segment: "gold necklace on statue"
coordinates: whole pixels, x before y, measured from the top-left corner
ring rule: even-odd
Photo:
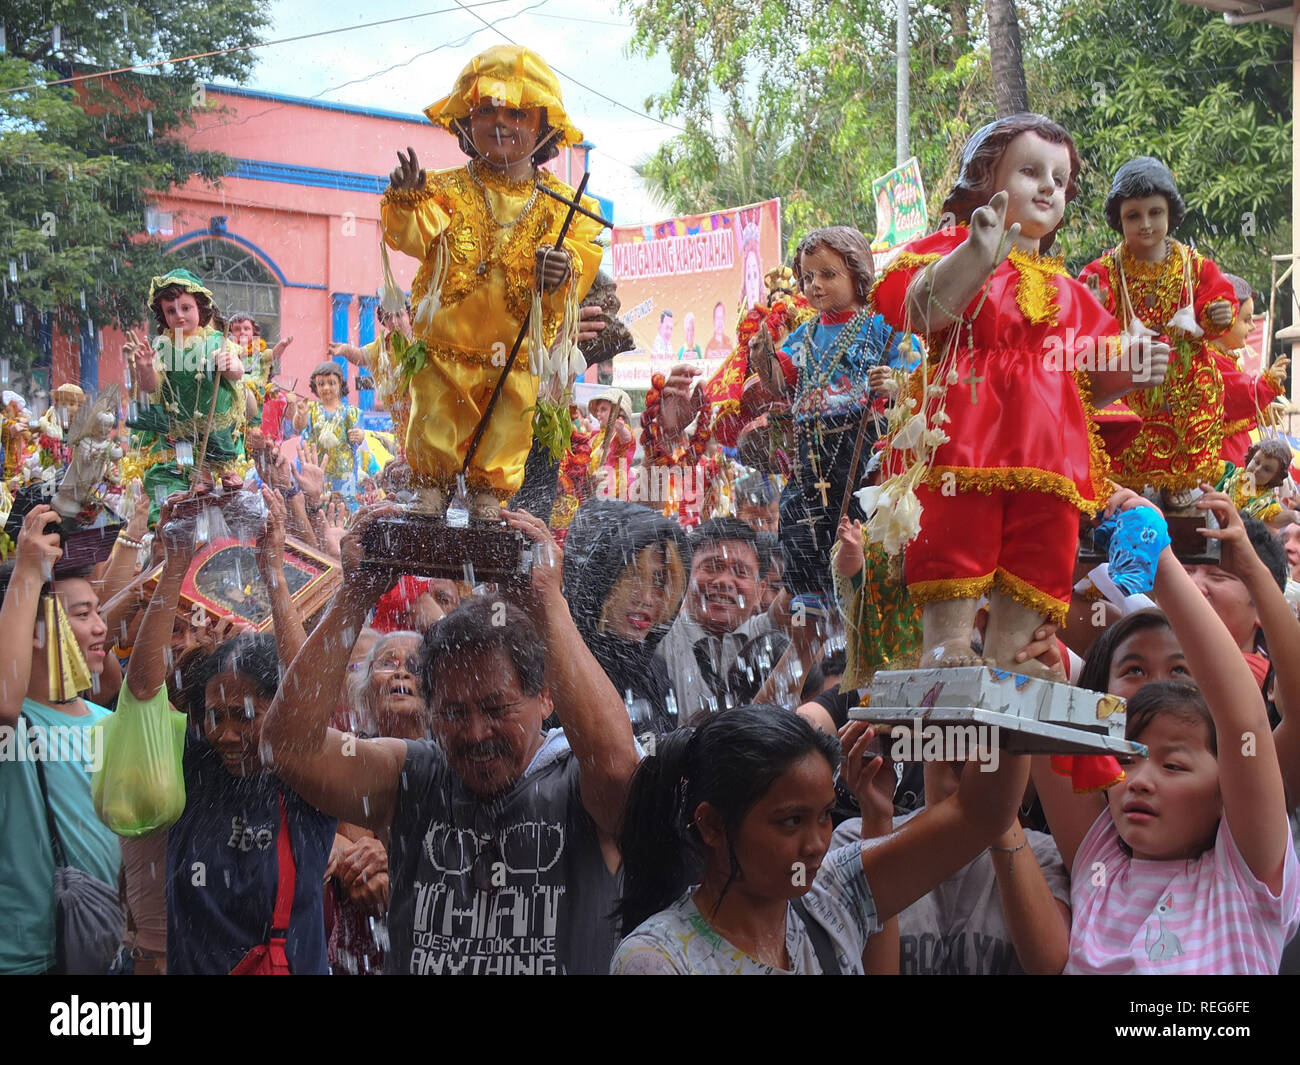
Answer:
[[[477,172],[477,160],[472,160],[467,168],[471,179],[481,192],[488,218],[497,230],[508,230],[514,227],[529,214],[535,205],[539,194],[539,178],[535,170],[532,182],[532,192],[527,202],[511,221],[504,221],[496,215],[487,186]],[[482,257],[476,269],[478,275],[483,276],[487,271],[491,257],[490,251],[494,243],[494,232],[487,231],[482,242]]]

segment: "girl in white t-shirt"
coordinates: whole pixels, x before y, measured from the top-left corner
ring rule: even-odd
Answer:
[[[1034,777],[1063,860],[1071,873],[1072,931],[1067,973],[1276,973],[1282,947],[1300,922],[1300,874],[1288,825],[1281,773],[1264,705],[1251,671],[1223,622],[1168,547],[1159,558],[1154,590],[1197,685],[1175,680],[1147,684],[1133,694],[1128,705],[1127,736],[1148,746],[1148,757],[1125,759],[1125,778],[1102,796],[1071,794],[1069,782],[1036,763]],[[1225,571],[1232,553],[1252,551],[1227,499],[1210,497],[1203,506],[1214,511],[1222,528],[1205,533],[1222,541]],[[1127,490],[1114,496],[1108,509],[1128,509],[1146,502]]]

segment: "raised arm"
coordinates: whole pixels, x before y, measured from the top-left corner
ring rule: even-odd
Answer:
[[[397,510],[392,504],[380,504],[358,511],[356,524],[344,541],[344,582],[326,613],[291,664],[264,722],[263,735],[278,775],[314,807],[341,820],[382,832],[391,825],[400,774],[406,757],[406,743],[393,739],[357,740],[327,726],[344,680],[349,653],[372,605],[391,585],[394,577],[362,568],[361,534],[376,517]]]
[[[1026,756],[997,752],[997,770],[987,773],[988,764],[982,765],[973,760],[966,764],[957,793],[923,812],[883,839],[863,844],[863,865],[880,920],[887,920],[969,863],[1013,823],[1028,778],[1029,764]]]
[[[1300,804],[1300,624],[1273,576],[1254,550],[1240,516],[1227,495],[1208,492],[1196,504],[1203,509],[1212,509],[1221,527],[1221,566],[1239,578],[1247,588],[1254,603],[1268,647],[1283,715],[1281,722],[1273,732],[1289,810]]]
[[[1238,847],[1254,875],[1275,893],[1280,891],[1289,830],[1283,780],[1276,749],[1259,688],[1234,639],[1168,547],[1160,556],[1155,585],[1156,599],[1169,620],[1214,719],[1218,743],[1219,780],[1224,812]],[[1198,507],[1214,511],[1222,528],[1203,532],[1227,545],[1228,565],[1251,573],[1248,561],[1238,562],[1243,552],[1234,541],[1246,535],[1227,498],[1215,494],[1198,501]],[[1263,582],[1255,574],[1258,590],[1263,593]]]
[[[563,555],[543,521],[523,511],[502,511],[505,521],[541,545],[544,557],[533,569],[531,603],[527,604],[547,647],[546,678],[556,710],[580,768],[580,782],[583,804],[599,830],[603,842],[612,845],[616,839],[630,781],[639,761],[629,715],[615,688],[581,638],[561,589]]]
[[[52,527],[60,517],[48,504],[34,507],[26,516],[16,544],[14,567],[0,607],[0,725],[14,727],[18,721],[23,701],[31,685],[33,646],[41,590],[53,566],[62,555],[57,532]]]
[[[126,675],[126,683],[135,699],[141,703],[149,703],[164,685],[166,678],[166,651],[170,646],[181,588],[193,556],[195,547],[193,522],[173,521],[171,517],[171,499],[161,508],[157,529],[166,551],[163,568],[134,641]]]
[[[1019,233],[1019,222],[1007,228],[1005,224],[1008,197],[1005,192],[998,192],[987,205],[976,210],[970,218],[970,237],[930,267],[918,274],[908,289],[908,313],[916,331],[929,335],[941,332],[962,319],[964,310],[980,290],[989,276],[1010,251]]]
[[[294,606],[284,571],[284,556],[286,525],[286,505],[281,494],[264,485],[262,492],[268,511],[267,524],[257,542],[256,557],[260,575],[267,588],[272,612],[273,629],[281,662],[293,662],[307,639],[304,626]]]

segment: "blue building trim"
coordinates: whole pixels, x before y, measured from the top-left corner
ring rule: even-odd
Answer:
[[[349,343],[349,308],[353,299],[353,294],[333,292],[331,296],[332,311],[331,316],[331,342]],[[344,383],[348,380],[349,364],[345,356],[335,356],[333,360],[340,368]]]
[[[375,312],[380,302],[379,296],[375,295],[358,296],[359,306],[359,343],[362,348],[374,341],[376,322]],[[374,389],[357,389],[358,405],[364,412],[374,409]],[[358,380],[364,371],[359,366],[357,372]]]
[[[234,168],[227,173],[233,177],[339,190],[362,192],[380,196],[389,184],[389,177],[356,172],[342,171],[283,163],[237,158],[232,160]]]
[[[225,230],[215,231],[211,227],[192,231],[174,238],[167,245],[166,250],[171,251],[183,245],[201,239],[214,236],[240,245],[255,253],[272,272],[283,287],[319,290],[324,291],[328,286],[321,284],[299,283],[289,282],[276,262],[261,248],[247,239]]]

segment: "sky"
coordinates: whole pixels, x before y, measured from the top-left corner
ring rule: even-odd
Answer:
[[[456,0],[271,0],[272,23],[264,33],[266,41],[346,27],[348,31],[258,49],[259,62],[246,88],[415,114],[450,91],[458,73],[470,58],[494,44],[508,43],[503,35],[540,53],[559,75],[566,110],[595,148],[591,154],[589,192],[614,201],[614,221],[621,225],[653,222],[668,214],[649,197],[633,169],[677,130],[643,114],[646,95],[667,89],[672,77],[666,55],[630,58],[626,49],[632,33],[630,18],[618,11],[618,0],[503,0],[473,9],[497,29],[491,29],[468,11],[456,10]],[[436,10],[443,12],[369,28],[349,28]]]

